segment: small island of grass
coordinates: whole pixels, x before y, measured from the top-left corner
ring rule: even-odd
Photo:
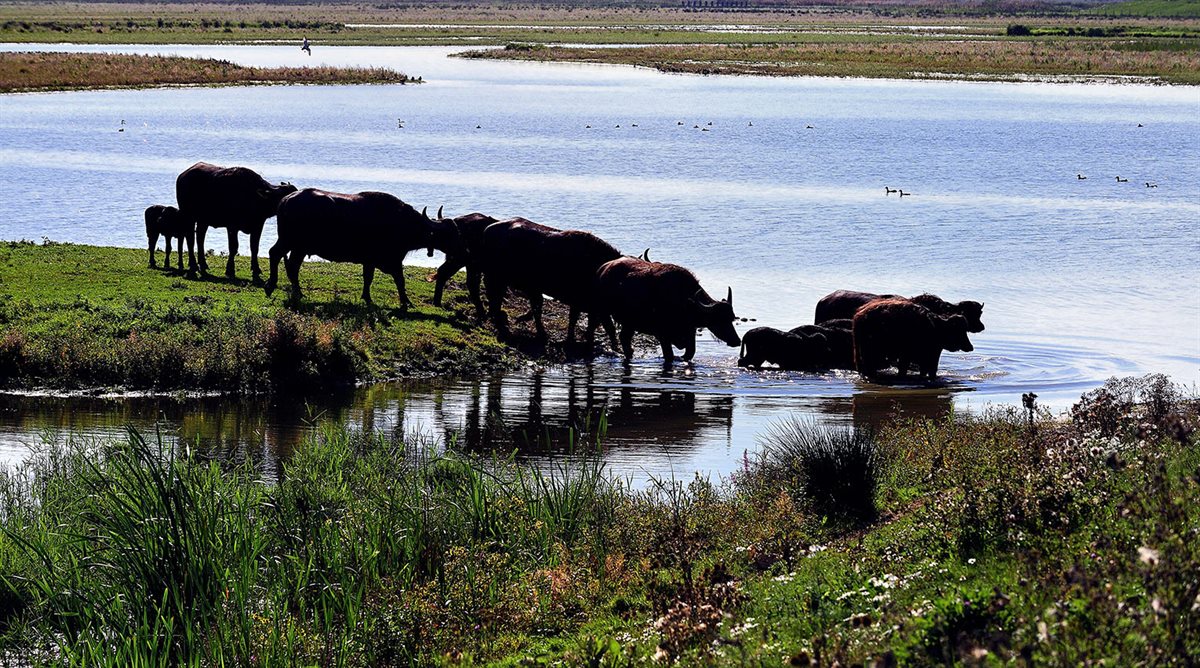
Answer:
[[[248,67],[216,59],[153,55],[86,53],[47,53],[18,52],[0,54],[0,93],[101,88],[135,88],[171,85],[322,84],[398,84],[417,83],[422,80],[387,68],[296,67]]]

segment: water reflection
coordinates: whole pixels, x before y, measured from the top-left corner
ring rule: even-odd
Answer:
[[[757,438],[773,420],[796,412],[821,422],[875,427],[894,416],[943,418],[952,410],[952,388],[865,390],[847,394],[816,391],[831,380],[809,378],[808,392],[797,393],[794,388],[760,386],[755,390],[722,380],[719,365],[701,366],[696,373],[661,373],[646,366],[603,363],[532,369],[470,381],[432,379],[375,385],[317,399],[196,397],[80,397],[0,395],[0,460],[14,461],[24,457],[29,445],[70,434],[119,437],[127,425],[179,441],[217,459],[251,462],[271,476],[312,428],[326,421],[398,435],[419,434],[454,448],[479,454],[498,453],[537,463],[576,456],[602,442],[604,458],[616,474],[644,480],[646,476],[687,475],[696,470],[720,476],[738,468],[745,453],[757,449]],[[848,380],[838,387],[852,388]]]

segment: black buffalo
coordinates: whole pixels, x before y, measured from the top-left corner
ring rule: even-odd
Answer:
[[[442,218],[440,208],[437,216],[440,222],[456,227],[459,240],[458,251],[447,252],[445,260],[438,268],[435,275],[435,289],[433,299],[433,304],[440,307],[446,282],[460,270],[465,268],[467,272],[467,284],[471,302],[475,306],[477,318],[482,320],[485,316],[480,296],[480,282],[482,249],[484,230],[498,220],[481,213],[473,213],[453,218]]]
[[[830,349],[826,336],[822,333],[809,333],[785,332],[771,327],[755,327],[742,336],[742,350],[738,362],[739,367],[761,367],[764,362],[771,362],[786,370],[821,370],[829,368]]]
[[[670,364],[674,357],[672,346],[684,349],[683,361],[690,361],[694,355],[697,329],[706,328],[729,346],[739,346],[740,339],[734,327],[735,316],[732,307],[732,288],[724,300],[716,301],[702,287],[690,271],[678,265],[646,261],[639,258],[622,257],[603,264],[596,275],[596,305],[622,325],[621,338],[622,351],[627,359],[633,356],[632,341],[635,332],[646,333],[656,337],[662,349],[665,364]]]
[[[258,260],[258,248],[265,219],[275,215],[280,202],[285,196],[296,191],[296,187],[288,183],[272,185],[251,169],[240,167],[224,168],[200,161],[183,171],[176,179],[176,192],[179,208],[183,216],[195,224],[197,252],[201,271],[206,272],[208,268],[204,253],[204,240],[208,227],[227,228],[228,234],[229,256],[226,268],[226,277],[235,276],[234,261],[238,248],[238,232],[250,235],[253,279],[258,280],[261,275]]]
[[[895,365],[901,377],[905,376],[910,364],[916,364],[921,375],[929,379],[936,377],[942,350],[970,352],[974,348],[968,337],[968,320],[962,315],[941,315],[903,298],[875,300],[860,308],[853,318],[853,332],[856,366],[860,374],[867,378],[876,376],[881,369]]]
[[[874,300],[904,298],[898,295],[879,295],[871,293],[843,290],[838,290],[823,297],[817,304],[814,319],[814,324],[822,324],[828,320],[853,318],[858,309]],[[981,321],[983,303],[972,301],[963,301],[956,303],[948,302],[933,294],[925,293],[908,299],[939,315],[963,315],[969,322],[969,332],[976,333],[984,331],[985,327]]]
[[[188,251],[188,272],[194,271],[196,266],[194,250],[194,223],[182,216],[176,206],[152,205],[144,211],[145,227],[148,240],[149,267],[156,268],[155,248],[159,237],[163,236],[165,253],[164,268],[170,269],[171,239],[176,239],[178,244],[177,261],[179,270],[183,272],[183,247],[186,240]]]
[[[478,259],[486,285],[489,312],[498,333],[502,337],[508,334],[507,317],[502,308],[503,300],[510,287],[528,295],[538,337],[545,340],[546,334],[541,317],[543,294],[567,305],[570,309],[566,340],[573,341],[576,323],[581,312],[589,312],[589,334],[594,333],[594,324],[607,319],[594,317],[593,291],[597,271],[602,264],[621,256],[617,249],[593,234],[576,230],[562,230],[538,224],[520,217],[490,224],[484,229]]]
[[[824,368],[831,369],[855,370],[854,360],[852,328],[852,319],[836,319],[826,321],[819,325],[804,325],[791,329],[789,333],[810,335],[819,334],[825,337],[829,349]]]
[[[330,261],[351,262],[363,265],[363,300],[371,303],[370,288],[376,269],[392,276],[398,290],[401,305],[404,309],[411,305],[404,286],[403,260],[407,253],[418,248],[427,248],[430,256],[435,248],[448,252],[458,251],[457,234],[453,226],[438,223],[390,194],[370,191],[353,194],[334,193],[310,188],[286,196],[279,206],[277,223],[279,240],[269,251],[270,273],[265,289],[269,296],[277,286],[278,264],[284,257],[294,299],[300,299],[299,270],[306,256],[317,255]]]

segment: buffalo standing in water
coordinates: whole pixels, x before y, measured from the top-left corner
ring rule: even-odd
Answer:
[[[566,340],[571,342],[580,312],[589,312],[589,336],[601,320],[610,328],[606,317],[598,321],[594,316],[593,290],[596,273],[601,264],[622,256],[618,250],[600,238],[587,232],[575,230],[560,230],[518,218],[486,225],[478,260],[485,278],[490,314],[499,336],[503,337],[508,335],[507,317],[501,307],[508,288],[520,290],[528,296],[538,338],[547,339],[541,316],[543,294],[565,303],[570,309]]]
[[[269,296],[276,287],[278,264],[284,257],[294,300],[300,299],[299,270],[307,255],[317,255],[331,261],[363,264],[363,300],[371,304],[370,288],[376,269],[392,276],[398,290],[401,308],[412,305],[406,294],[402,262],[407,252],[426,247],[431,257],[435,248],[450,253],[458,251],[457,233],[453,226],[433,221],[396,197],[383,192],[337,193],[308,188],[287,196],[280,202],[277,221],[279,241],[269,250],[270,274],[264,289]]]
[[[683,361],[690,361],[695,353],[697,329],[706,328],[729,346],[739,347],[740,339],[733,325],[736,317],[732,308],[732,288],[724,300],[716,301],[703,289],[690,271],[678,265],[646,261],[639,258],[623,257],[603,264],[595,276],[597,306],[621,325],[621,346],[626,359],[633,358],[632,341],[635,331],[655,336],[661,345],[665,365],[670,365],[674,357],[672,346],[684,349]]]
[[[855,364],[860,374],[868,379],[877,376],[879,370],[895,364],[901,378],[906,375],[910,364],[916,364],[921,376],[931,380],[936,377],[942,350],[970,352],[974,349],[968,337],[968,321],[963,315],[940,315],[907,299],[882,299],[870,302],[858,310],[853,319],[853,333]]]
[[[296,187],[288,183],[272,185],[251,169],[240,167],[224,168],[201,161],[181,172],[176,181],[176,193],[180,211],[185,218],[195,223],[197,251],[201,271],[206,273],[208,268],[204,253],[204,240],[208,227],[227,228],[229,252],[225,276],[232,278],[235,274],[235,258],[238,248],[238,232],[250,235],[253,280],[260,281],[261,273],[258,261],[259,242],[265,220],[275,215],[280,202],[285,196],[296,191]]]
[[[441,218],[442,211],[440,207],[437,217],[441,223],[453,225],[457,230],[461,248],[453,253],[447,252],[445,261],[436,270],[433,304],[440,307],[445,284],[455,274],[465,267],[467,271],[467,284],[471,302],[475,305],[477,318],[481,320],[486,316],[480,298],[480,259],[482,252],[484,230],[498,219],[479,213],[473,213],[453,218]]]
[[[897,295],[885,295],[845,290],[838,290],[823,297],[816,306],[814,323],[820,325],[830,320],[853,318],[858,309],[867,304],[877,300],[890,299],[905,299]],[[961,315],[966,318],[969,324],[969,332],[976,333],[984,331],[985,327],[981,321],[983,303],[968,300],[955,303],[948,302],[933,294],[926,293],[907,299],[936,314],[943,315]]]
[[[156,268],[155,248],[159,237],[164,237],[165,254],[164,269],[170,269],[171,242],[174,237],[178,243],[178,269],[183,272],[183,247],[186,239],[189,260],[188,272],[194,272],[196,265],[194,250],[194,223],[184,218],[176,207],[161,205],[152,205],[144,211],[145,226],[148,239],[149,267]]]

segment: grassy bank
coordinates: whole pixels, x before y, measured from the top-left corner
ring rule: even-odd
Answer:
[[[465,57],[566,62],[612,63],[649,67],[663,71],[708,74],[749,74],[779,76],[822,76],[904,78],[967,78],[989,80],[1010,80],[1017,78],[1088,77],[1136,77],[1178,84],[1200,84],[1200,40],[1188,38],[1058,39],[1000,38],[987,40],[911,40],[867,43],[852,43],[834,39],[782,45],[729,46],[721,45],[653,46],[630,48],[573,48],[512,44],[502,50],[482,50],[466,53]]]
[[[130,389],[179,389],[256,392],[274,388],[307,389],[427,372],[466,374],[511,363],[512,355],[487,331],[476,328],[467,313],[466,294],[452,284],[446,300],[448,310],[431,307],[430,269],[409,268],[406,288],[415,308],[406,313],[398,312],[395,288],[389,277],[378,276],[372,287],[376,308],[361,302],[361,269],[356,265],[309,262],[301,272],[306,299],[293,309],[280,291],[268,299],[260,287],[249,285],[249,258],[238,256],[238,280],[212,277],[194,281],[175,273],[147,268],[147,251],[54,243],[0,242],[0,385],[7,387],[44,387],[67,388],[114,386]]]
[[[329,426],[315,430],[284,467],[281,483],[265,485],[250,468],[225,469],[143,441],[54,446],[0,480],[0,663],[59,661],[92,665],[642,665],[652,661],[690,665],[1055,665],[1190,665],[1200,658],[1200,554],[1200,473],[1196,405],[1159,377],[1114,382],[1082,399],[1065,420],[1011,411],[892,425],[876,435],[781,422],[767,437],[767,450],[729,481],[665,480],[638,492],[610,479],[592,459],[561,465],[549,475],[502,459],[483,459]]]
[[[128,87],[144,87],[168,85],[229,85],[297,83],[310,84],[404,84],[418,81],[401,73],[383,68],[289,67],[266,68],[241,66],[223,60],[179,57],[122,54],[56,53],[0,53],[0,93],[91,88]]]

